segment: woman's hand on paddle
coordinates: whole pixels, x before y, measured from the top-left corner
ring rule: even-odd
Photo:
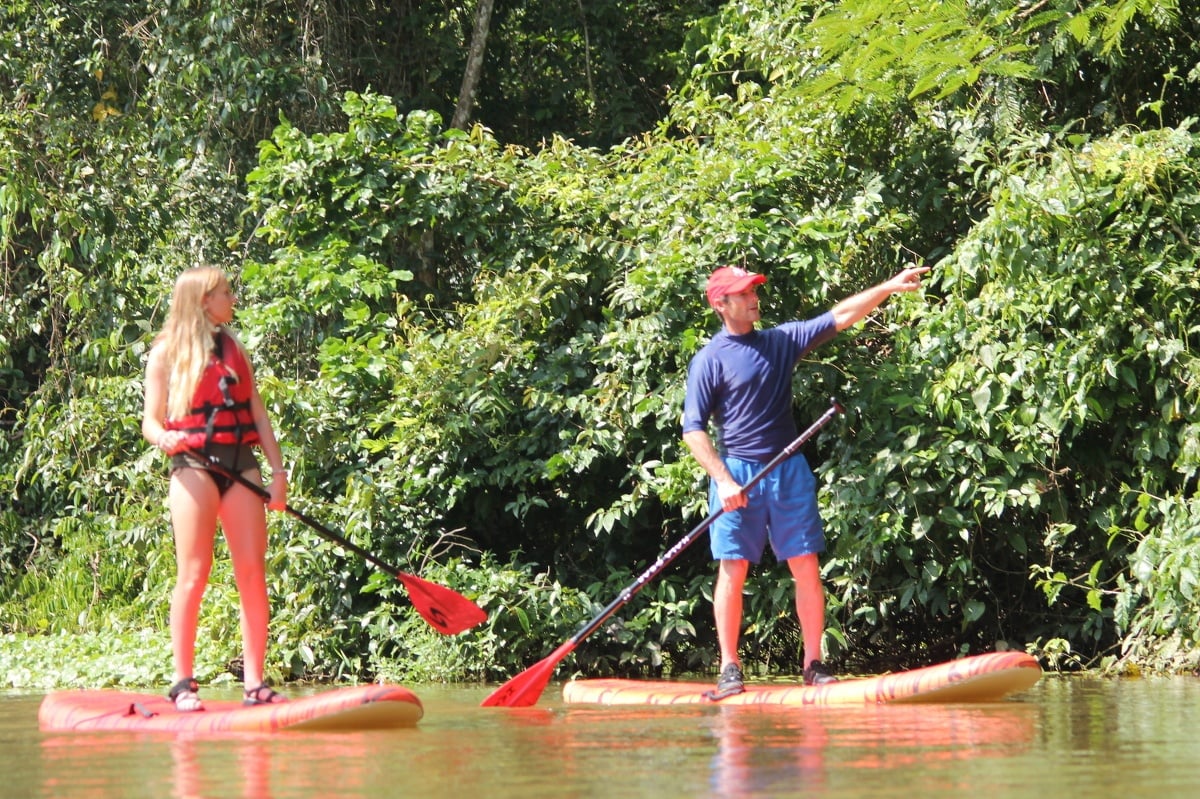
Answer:
[[[272,478],[268,488],[270,496],[267,502],[268,509],[275,511],[283,511],[287,509],[287,472],[280,470],[272,473]]]
[[[169,430],[164,430],[157,440],[157,446],[165,453],[169,455],[173,455],[180,451],[183,447],[186,434],[181,431]]]

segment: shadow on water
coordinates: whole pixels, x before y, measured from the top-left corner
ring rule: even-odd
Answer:
[[[604,707],[562,704],[553,685],[534,709],[479,708],[486,688],[419,686],[426,713],[416,728],[379,732],[208,737],[116,733],[40,734],[35,720],[39,696],[0,696],[0,796],[44,797],[334,797],[428,796],[498,799],[541,797],[836,797],[842,799],[915,796],[990,799],[1058,793],[1085,796],[1194,796],[1200,785],[1194,766],[1200,754],[1194,731],[1200,719],[1200,680],[1112,681],[1048,678],[1014,699],[994,704],[793,709],[762,707]]]

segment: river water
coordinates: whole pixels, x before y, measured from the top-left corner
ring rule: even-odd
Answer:
[[[285,799],[289,797],[449,797],[469,799],[534,799],[538,797],[821,797],[859,799],[870,797],[1002,799],[1057,796],[1173,799],[1200,796],[1200,680],[1188,677],[1136,680],[1107,680],[1048,676],[1028,691],[994,704],[844,708],[610,707],[563,705],[557,684],[549,686],[535,708],[479,708],[493,686],[411,686],[424,702],[425,716],[414,729],[363,733],[287,733],[263,737],[233,736],[221,738],[118,733],[42,734],[37,730],[38,695],[0,694],[0,797],[144,797]],[[208,689],[211,698],[228,698]]]

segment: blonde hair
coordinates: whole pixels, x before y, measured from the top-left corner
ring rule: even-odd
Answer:
[[[201,266],[187,269],[178,276],[171,299],[168,315],[163,327],[156,340],[156,344],[161,345],[166,362],[169,366],[167,412],[167,418],[181,418],[189,413],[194,391],[208,363],[215,341],[216,328],[204,310],[204,301],[207,295],[218,288],[227,278],[221,269],[209,266]]]

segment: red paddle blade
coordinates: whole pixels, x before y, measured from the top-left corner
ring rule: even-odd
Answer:
[[[406,588],[413,606],[424,619],[439,632],[448,635],[454,635],[470,628],[486,620],[488,614],[473,602],[449,588],[433,583],[411,574],[397,573],[397,578]]]
[[[533,666],[517,675],[502,685],[480,704],[484,707],[528,707],[535,704],[553,675],[559,662],[573,650],[576,644],[575,640],[568,640],[551,654]]]

